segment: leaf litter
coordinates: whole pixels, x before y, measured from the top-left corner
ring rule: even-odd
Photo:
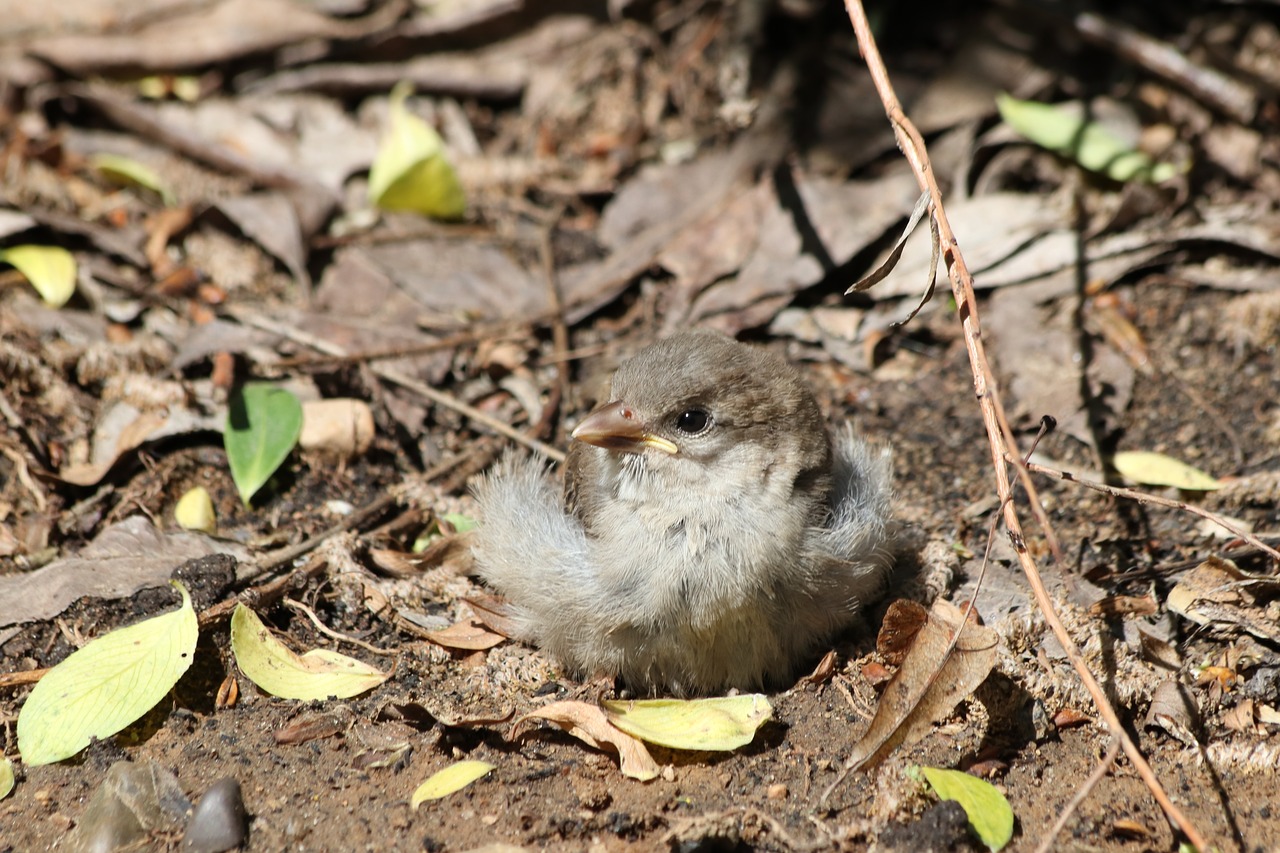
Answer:
[[[389,772],[406,760],[418,779],[447,758],[502,764],[500,781],[458,791],[434,812],[447,843],[577,843],[600,834],[651,842],[667,828],[686,843],[720,836],[715,814],[756,796],[770,819],[735,822],[736,838],[762,848],[812,834],[810,783],[829,781],[876,702],[866,644],[843,637],[830,680],[770,696],[777,724],[721,760],[674,755],[651,783],[617,782],[614,758],[546,736],[503,745],[492,727],[574,687],[538,654],[514,643],[457,651],[418,641],[401,614],[414,613],[419,632],[466,624],[478,591],[451,545],[422,569],[384,570],[364,544],[407,555],[436,515],[468,512],[464,483],[497,452],[463,416],[365,369],[393,357],[400,371],[551,442],[616,354],[694,319],[786,345],[805,366],[829,409],[853,414],[898,450],[900,514],[960,553],[981,553],[986,477],[945,299],[935,298],[904,331],[889,332],[928,270],[929,246],[906,245],[896,271],[849,305],[837,295],[893,243],[918,191],[894,155],[881,113],[853,73],[794,88],[760,78],[747,114],[724,70],[746,25],[730,7],[613,21],[489,3],[449,13],[390,4],[326,4],[297,19],[258,3],[254,40],[227,37],[243,3],[194,8],[129,10],[109,27],[84,22],[72,36],[48,20],[25,43],[27,80],[59,88],[57,101],[17,98],[23,138],[6,136],[8,248],[35,241],[73,249],[82,267],[71,300],[54,312],[21,287],[1,290],[5,490],[0,496],[0,618],[0,659],[14,672],[66,656],[77,633],[134,621],[149,591],[195,551],[236,553],[235,591],[256,583],[299,648],[318,644],[309,623],[274,609],[274,577],[300,543],[327,541],[322,565],[296,576],[327,621],[407,655],[395,677],[353,705],[360,717],[420,732],[416,749],[384,766],[354,762],[335,735],[318,747],[348,793],[369,785],[365,814],[377,822]],[[1261,531],[1275,525],[1262,475],[1277,443],[1265,392],[1276,384],[1265,305],[1276,251],[1274,157],[1258,127],[1212,120],[1178,88],[1092,91],[1042,52],[1019,53],[966,16],[955,22],[967,59],[928,55],[960,75],[915,71],[933,95],[919,104],[954,185],[948,208],[984,287],[1012,295],[1003,316],[983,312],[998,363],[1027,424],[1049,411],[1071,426],[1044,440],[1054,459],[1096,469],[1116,448],[1160,448],[1225,478],[1214,500]],[[1133,597],[1193,587],[1157,614],[1089,613],[1067,568],[1061,600],[1093,666],[1111,670],[1130,719],[1139,719],[1155,693],[1153,648],[1205,707],[1207,755],[1264,763],[1269,657],[1217,655],[1216,634],[1263,626],[1273,597],[1252,557],[1245,577],[1206,585],[1166,567],[1206,554],[1204,541],[1175,515],[1136,535],[1107,504],[1062,487],[1047,490],[1056,522],[1075,535],[1078,571]],[[1204,154],[1176,206],[1167,190],[1072,185],[1071,166],[994,128],[999,90],[1051,103],[1086,95],[1139,100],[1149,144],[1172,128],[1176,155],[1190,138]],[[368,400],[376,429],[344,449],[297,447],[287,473],[245,507],[216,441],[227,393],[247,379],[278,381],[277,363],[307,372],[317,395]],[[1041,703],[1055,720],[1088,708],[1024,604],[988,612],[1001,636],[997,669],[1015,685],[891,725],[923,736],[911,759],[944,767],[977,756],[987,735],[1013,735],[1022,708]],[[456,162],[472,213],[450,227],[362,210],[387,90],[405,78],[421,93],[414,103]],[[250,689],[191,733],[166,713],[159,738],[121,742],[186,774],[227,759],[256,771],[261,755],[240,745],[252,725],[279,731],[284,711]],[[1082,779],[1106,733],[1089,724],[1005,746],[1006,785],[1026,838],[1073,793],[1029,778],[1026,765]],[[865,786],[842,789],[824,827],[864,842],[913,816]],[[297,816],[366,844],[307,784],[272,772],[261,831]],[[94,151],[109,151],[152,169],[189,210],[162,224],[155,193],[113,187],[85,165]],[[66,816],[82,816],[68,793],[97,765],[93,746],[85,766],[31,768],[0,807],[4,831],[37,782]],[[1101,810],[1115,801],[1147,814],[1143,793],[1114,777],[1079,824],[1102,847],[1132,828]],[[237,68],[151,87],[144,103],[134,81],[57,82],[39,56],[76,79],[114,70]],[[224,541],[166,529],[178,499],[197,485],[208,490]],[[1276,833],[1229,762],[1217,765],[1249,842],[1267,847]],[[1243,14],[1217,60],[1267,78],[1251,58],[1268,30]],[[802,90],[817,107],[803,152],[770,110]],[[176,399],[126,394],[132,410],[110,411],[128,376],[164,376],[183,392]],[[409,54],[436,59],[434,38],[485,78],[465,89]],[[478,349],[502,320],[516,358],[486,359]],[[1175,758],[1160,770],[1202,787],[1198,769]],[[1201,819],[1230,837],[1220,804],[1198,804]],[[1184,641],[1168,625],[1185,618],[1215,629]],[[201,692],[191,674],[173,694],[187,708]],[[151,339],[168,348],[133,364],[101,355],[149,352]],[[89,465],[79,484],[36,476]],[[558,306],[568,322],[568,344],[551,342]],[[1068,188],[1091,216],[1080,239]],[[28,847],[50,840],[26,824],[13,827]],[[291,765],[302,752],[279,745],[271,760]],[[553,822],[552,813],[580,815],[580,829]],[[315,360],[316,343],[351,355]],[[1172,839],[1144,816],[1156,846]],[[1090,281],[1076,281],[1082,244]],[[1245,418],[1235,399],[1261,400]],[[755,127],[733,124],[757,107]],[[313,53],[290,52],[304,34]],[[484,616],[503,626],[500,602]],[[642,165],[666,180],[637,179]]]

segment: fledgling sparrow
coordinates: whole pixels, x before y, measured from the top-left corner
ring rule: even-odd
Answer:
[[[611,398],[576,426],[565,466],[563,503],[540,461],[509,454],[475,488],[481,517],[474,550],[479,575],[509,599],[521,638],[542,647],[577,674],[618,676],[634,691],[699,694],[780,684],[882,591],[887,569],[892,475],[889,449],[869,446],[846,425],[832,441],[811,391],[791,364],[768,350],[740,343],[715,332],[695,329],[655,343],[622,364],[612,380]]]

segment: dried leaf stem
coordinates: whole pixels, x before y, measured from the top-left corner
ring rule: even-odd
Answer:
[[[1266,544],[1262,539],[1239,527],[1219,514],[1195,505],[1121,487],[1081,479],[1068,472],[1034,463],[1027,463],[1026,467],[1029,471],[1080,485],[1086,488],[1119,498],[1125,498],[1141,503],[1182,510],[1210,521],[1222,527],[1230,533],[1270,556],[1280,564],[1280,551]]]
[[[906,116],[889,79],[860,0],[844,0],[859,45],[898,142],[922,189],[930,193],[932,208],[968,352],[975,390],[985,425],[998,493],[1004,508],[1004,518],[1014,548],[1044,619],[1064,650],[1113,735],[1121,741],[1123,749],[1170,821],[1200,850],[1209,849],[1205,838],[1168,796],[1140,750],[1127,733],[1086,661],[1059,618],[1027,547],[1021,523],[1012,495],[1008,466],[1014,465],[1025,479],[1026,472],[1012,436],[1002,424],[1004,415],[985,353],[972,280],[944,210],[941,191],[931,167],[922,136]]]

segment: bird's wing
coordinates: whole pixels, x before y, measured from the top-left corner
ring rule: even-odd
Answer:
[[[565,512],[579,520],[588,535],[592,535],[592,522],[596,515],[598,497],[593,497],[593,490],[598,496],[599,490],[594,490],[589,487],[588,483],[598,478],[600,467],[599,455],[602,451],[578,441],[570,443],[563,468],[564,474],[563,501]]]

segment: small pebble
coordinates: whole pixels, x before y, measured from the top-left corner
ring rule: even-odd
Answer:
[[[244,845],[248,832],[247,814],[242,797],[240,785],[236,779],[228,777],[216,781],[199,800],[187,825],[183,841],[184,849],[198,853],[219,853]]]
[[[782,800],[787,798],[788,794],[788,789],[785,784],[777,783],[768,787],[766,794],[767,798],[771,800]]]

